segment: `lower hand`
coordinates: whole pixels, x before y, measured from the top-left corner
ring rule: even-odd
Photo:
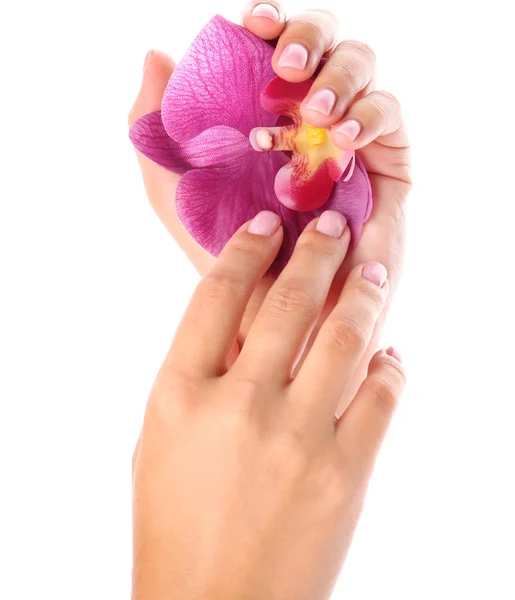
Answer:
[[[249,300],[279,250],[283,233],[277,216],[267,213],[240,228],[197,288],[151,393],[133,465],[134,521],[134,600],[207,599],[240,600],[253,598],[310,600],[329,597],[352,537],[374,461],[405,381],[402,368],[394,350],[376,352],[368,367],[368,375],[356,394],[351,387],[391,290],[385,267],[375,261],[353,266],[333,308],[307,352],[301,352],[319,316],[349,247],[350,233],[340,214],[329,211],[307,226],[287,267],[267,292],[240,352],[237,338]],[[339,402],[343,413],[336,423],[334,416]]]

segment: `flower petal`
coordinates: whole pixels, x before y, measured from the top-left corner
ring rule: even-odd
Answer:
[[[282,153],[264,153],[260,154],[250,151],[245,157],[226,166],[193,170],[185,174],[180,181],[177,189],[176,200],[177,212],[183,224],[198,243],[214,256],[218,256],[227,241],[242,224],[263,210],[270,210],[280,214],[283,207],[275,196],[273,185],[275,174],[279,168],[289,161],[288,157]]]
[[[134,145],[143,155],[171,171],[181,174],[193,168],[202,168],[214,166],[225,166],[239,160],[249,152],[250,146],[249,140],[238,131],[227,126],[214,127],[185,142],[177,142],[171,139],[164,128],[161,117],[161,113],[158,111],[144,116],[134,123],[130,130],[130,138]]]
[[[220,16],[216,16],[206,26],[197,37],[180,63],[176,67],[163,97],[162,108],[164,126],[170,137],[178,141],[187,140],[210,128],[221,125],[233,127],[247,137],[254,126],[274,126],[278,118],[263,110],[260,104],[260,95],[263,88],[275,75],[270,62],[274,51],[271,45]]]
[[[369,178],[365,168],[359,156],[356,154],[354,172],[348,181],[341,180],[335,184],[333,192],[326,205],[324,205],[323,210],[336,210],[346,217],[351,233],[352,244],[355,246],[359,240],[363,224],[368,220],[372,209],[372,195]]]
[[[273,188],[274,175],[290,161],[284,153],[249,153],[246,157],[225,167],[192,170],[184,175],[178,185],[176,200],[178,214],[183,224],[198,243],[214,256],[218,256],[229,239],[242,224],[263,210],[270,210],[281,216],[284,230],[284,241],[278,256],[269,273],[278,275],[290,258],[297,240],[307,224],[326,209],[338,210],[348,218],[354,243],[358,241],[363,222],[368,215],[371,195],[368,177],[361,161],[357,158],[354,173],[347,183],[342,180],[335,184],[333,192],[327,204],[313,212],[297,212],[285,207],[277,198]]]
[[[285,115],[291,118],[295,124],[299,124],[301,120],[300,113],[300,105],[309,92],[314,81],[310,79],[300,83],[294,83],[288,82],[278,77],[274,77],[268,84],[261,94],[261,106],[267,111],[279,115]]]
[[[275,192],[282,203],[289,208],[301,212],[313,211],[322,206],[329,198],[333,189],[334,182],[330,175],[329,160],[324,161],[314,173],[304,176],[308,170],[307,159],[306,155],[294,155],[292,161],[278,172],[275,181]]]

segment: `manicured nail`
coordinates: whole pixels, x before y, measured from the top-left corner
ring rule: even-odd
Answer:
[[[346,218],[337,211],[328,210],[321,215],[316,225],[316,230],[321,233],[337,239],[342,236],[346,226]]]
[[[248,232],[252,234],[266,236],[272,236],[278,229],[281,222],[280,217],[274,213],[269,211],[262,211],[253,218],[248,227]]]
[[[344,135],[354,142],[360,133],[361,129],[361,125],[358,121],[354,120],[349,120],[344,122],[336,128],[336,132]]]
[[[278,10],[273,6],[269,4],[257,4],[252,11],[251,15],[255,17],[264,17],[269,18],[275,21],[280,21],[280,16]]]
[[[386,355],[387,354],[397,360],[398,362],[402,363],[402,357],[400,353],[393,347],[389,347],[386,351]]]
[[[149,59],[152,55],[153,54],[153,50],[149,50],[146,55],[145,57],[144,64],[144,69]]]
[[[329,89],[321,89],[316,92],[311,98],[307,104],[306,109],[315,111],[321,113],[326,116],[329,116],[333,110],[336,102],[336,95],[334,91]]]
[[[308,51],[306,47],[298,43],[290,43],[283,51],[279,59],[278,64],[279,67],[287,67],[299,70],[304,70],[308,61]]]
[[[362,274],[364,278],[370,281],[379,287],[383,286],[387,278],[387,270],[382,264],[377,262],[371,261],[366,264],[363,270]]]

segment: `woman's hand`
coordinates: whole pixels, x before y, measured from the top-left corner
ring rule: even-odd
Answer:
[[[334,279],[345,258],[351,235],[342,215],[329,210],[306,227],[286,268],[266,294],[240,353],[237,338],[249,299],[278,252],[283,235],[278,216],[263,212],[237,232],[197,288],[151,393],[133,465],[134,521],[133,600],[219,600],[284,599],[306,600],[328,598],[350,543],[374,461],[405,381],[395,350],[377,352],[369,364],[368,375],[355,396],[351,389],[356,370],[365,355],[389,291],[386,269],[377,262],[356,265],[349,274],[336,303],[292,379],[291,374],[306,341],[321,312]],[[344,413],[336,423],[333,415],[340,402]]]
[[[398,283],[402,264],[404,241],[404,202],[411,186],[409,148],[398,102],[389,93],[374,90],[375,58],[369,47],[356,41],[337,42],[338,26],[336,18],[327,11],[318,10],[306,11],[287,20],[279,3],[272,0],[264,3],[253,1],[243,11],[243,26],[265,40],[277,40],[273,63],[275,72],[285,80],[299,82],[313,76],[323,56],[329,59],[316,79],[302,109],[304,118],[315,126],[330,128],[336,144],[345,149],[357,149],[368,171],[372,186],[374,205],[371,217],[365,225],[358,247],[350,253],[338,273],[319,321],[314,328],[315,335],[336,302],[344,281],[355,265],[371,260],[378,260],[388,268],[390,283],[390,300]],[[180,223],[175,210],[175,190],[180,177],[138,155],[149,199],[158,215],[202,275],[215,260],[194,241]],[[173,60],[161,53],[155,51],[147,57],[141,90],[130,114],[130,124],[146,113],[160,109],[162,96],[174,68]],[[239,340],[242,344],[273,281],[267,278],[257,286],[242,323]],[[365,376],[368,362],[376,348],[381,327],[388,308],[388,300],[360,368],[356,370],[356,378],[352,385],[355,391]]]

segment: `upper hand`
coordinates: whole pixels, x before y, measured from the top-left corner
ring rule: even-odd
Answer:
[[[355,389],[363,378],[367,362],[377,346],[378,337],[401,272],[404,244],[404,202],[411,187],[409,146],[398,102],[390,93],[374,89],[376,61],[373,51],[365,44],[355,41],[337,43],[338,25],[336,17],[327,11],[317,10],[306,11],[287,19],[279,3],[274,0],[263,2],[254,0],[245,7],[242,18],[244,27],[265,40],[277,40],[273,61],[273,69],[283,79],[295,82],[303,81],[313,76],[322,58],[329,58],[316,78],[302,108],[304,118],[316,126],[330,128],[335,142],[340,148],[357,150],[369,173],[374,201],[373,213],[364,227],[358,247],[350,253],[338,273],[315,331],[319,328],[335,303],[347,275],[355,265],[373,259],[381,261],[388,269],[391,289],[388,300],[354,384]],[[180,223],[175,210],[175,190],[180,177],[137,154],[150,202],[163,222],[201,273],[205,273],[215,260],[194,241]],[[154,51],[146,62],[141,89],[130,113],[129,122],[133,122],[143,115],[160,109],[163,94],[174,68],[174,61],[164,54]],[[265,279],[257,288],[247,310],[240,333],[240,344],[243,342],[266,293],[273,281]],[[252,15],[257,10],[273,14],[275,9],[279,18]],[[320,100],[319,104],[328,114],[312,109],[317,96]],[[304,68],[292,68],[296,56],[300,64]]]

